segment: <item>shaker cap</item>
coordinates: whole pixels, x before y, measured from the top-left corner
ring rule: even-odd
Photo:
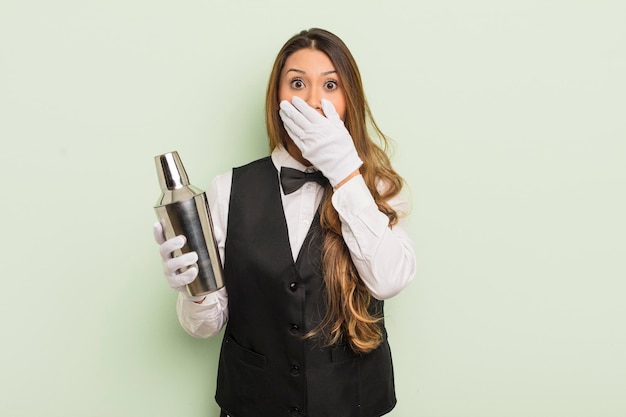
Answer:
[[[163,191],[178,189],[189,185],[189,180],[187,174],[177,151],[171,152],[156,156],[155,161],[160,186]]]

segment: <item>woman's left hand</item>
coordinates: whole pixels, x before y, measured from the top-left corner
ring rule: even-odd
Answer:
[[[280,109],[279,113],[285,128],[290,137],[302,153],[303,157],[324,174],[332,186],[336,187],[360,168],[362,162],[358,155],[351,137],[331,102],[325,99],[320,100],[324,115],[321,114],[299,97],[294,96],[291,103],[285,100],[280,103]]]

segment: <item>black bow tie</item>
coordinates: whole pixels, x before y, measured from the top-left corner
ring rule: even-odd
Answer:
[[[314,181],[323,186],[328,185],[328,181],[319,170],[311,173],[306,173],[296,169],[285,167],[281,167],[280,178],[284,194],[286,195],[294,192],[303,186],[307,181]]]

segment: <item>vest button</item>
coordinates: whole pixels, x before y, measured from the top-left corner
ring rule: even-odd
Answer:
[[[291,407],[289,411],[289,415],[293,417],[296,417],[300,415],[300,411],[299,408],[295,407]]]
[[[289,285],[289,289],[292,291],[296,291],[298,286],[299,285],[295,282],[291,282]]]
[[[290,333],[294,335],[298,334],[299,332],[299,326],[296,324],[291,324],[290,329]]]
[[[294,376],[298,376],[300,373],[300,369],[298,365],[292,365],[290,369],[290,373]]]

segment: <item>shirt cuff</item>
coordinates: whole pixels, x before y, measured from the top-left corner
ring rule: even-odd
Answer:
[[[227,298],[225,287],[215,292],[208,294],[202,303],[198,304],[185,298],[182,294],[179,294],[177,302],[177,310],[179,321],[184,329],[191,335],[197,337],[208,337],[218,332],[225,321],[224,312],[226,308]]]
[[[335,191],[332,198],[332,202],[339,215],[342,222],[350,225],[357,221],[364,224],[375,236],[380,237],[385,231],[389,224],[389,220],[387,216],[378,210],[378,207],[367,186],[362,176],[358,175],[350,180]]]

